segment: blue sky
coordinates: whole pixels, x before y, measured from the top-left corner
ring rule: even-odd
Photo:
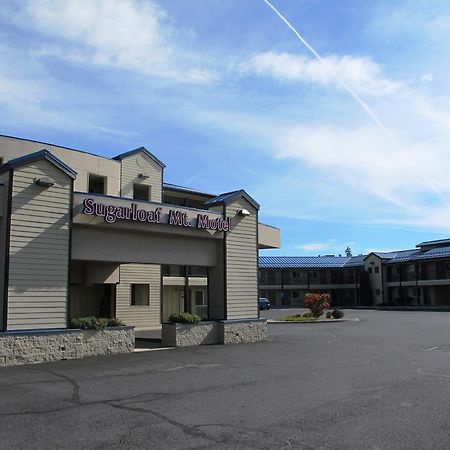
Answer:
[[[0,11],[0,133],[59,144],[109,156],[143,145],[167,164],[166,181],[216,193],[245,188],[262,206],[259,220],[282,228],[282,248],[266,254],[302,255],[343,254],[348,244],[355,254],[412,247],[420,241],[450,236],[450,69],[450,5],[448,0],[413,0],[377,1],[273,0],[273,4],[324,59],[321,64],[262,0],[176,0],[161,2],[134,0],[5,0]],[[343,83],[365,103],[375,115],[371,116],[343,87]]]

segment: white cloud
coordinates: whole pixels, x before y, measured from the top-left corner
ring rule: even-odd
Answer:
[[[290,81],[299,81],[313,83],[328,87],[340,87],[342,82],[360,93],[376,96],[391,95],[399,90],[401,83],[387,79],[383,74],[382,68],[369,57],[360,57],[329,55],[323,58],[323,62],[301,55],[287,53],[265,52],[253,55],[248,61],[241,64],[241,69],[244,74],[254,74],[272,77],[279,80]]]
[[[295,248],[301,250],[308,252],[317,252],[321,251],[329,252],[330,254],[334,253],[345,256],[345,249],[349,246],[355,245],[353,241],[347,244],[340,242],[336,239],[330,239],[322,242],[313,242],[296,245]]]
[[[318,251],[323,250],[331,248],[330,247],[328,243],[314,242],[315,243],[311,243],[298,245],[295,248],[307,251]]]
[[[204,67],[197,67],[197,60],[181,50],[173,43],[173,29],[166,17],[164,10],[151,1],[135,0],[67,0],[63,1],[43,0],[27,0],[22,10],[10,11],[13,20],[20,26],[35,30],[47,38],[48,42],[35,45],[36,56],[50,56],[71,60],[78,63],[85,63],[133,71],[153,76],[184,82],[203,84],[216,80],[216,74]]]
[[[423,74],[420,78],[421,81],[426,82],[432,82],[434,78],[432,73],[425,73],[427,74]]]

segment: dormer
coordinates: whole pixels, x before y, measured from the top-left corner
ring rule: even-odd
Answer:
[[[113,159],[121,161],[121,196],[138,200],[158,202],[162,202],[162,189],[164,164],[144,147],[141,147],[119,155]]]

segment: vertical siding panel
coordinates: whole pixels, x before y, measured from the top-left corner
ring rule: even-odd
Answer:
[[[117,286],[116,305],[117,316],[127,324],[136,326],[138,328],[147,328],[159,326],[161,322],[160,306],[161,302],[161,270],[160,265],[140,264],[125,264],[120,267],[120,282]],[[162,167],[142,152],[122,158],[121,163],[121,197],[133,198],[133,183],[150,186],[150,201],[161,202],[162,196],[162,178],[163,172]],[[150,284],[150,306],[131,306],[131,284],[142,284]],[[149,177],[145,179],[137,177],[141,173]]]
[[[133,183],[150,186],[151,190],[151,194],[150,201],[161,202],[162,196],[162,176],[163,172],[162,167],[142,152],[125,157],[121,161],[121,197],[133,198]],[[142,179],[137,176],[141,173],[149,177],[146,179]]]
[[[7,326],[8,330],[17,330],[55,328],[65,328],[67,316],[68,280],[68,267],[70,236],[70,213],[72,190],[72,179],[47,161],[41,160],[16,169],[13,173],[9,260],[8,310]],[[36,186],[34,179],[45,175],[55,181],[55,185],[48,188]],[[34,304],[32,308],[23,308],[24,301]],[[52,257],[49,261],[46,249],[52,247]],[[52,302],[50,308],[46,303],[51,292]],[[34,314],[26,314],[31,309]]]
[[[128,325],[132,325],[138,328],[150,328],[159,326],[161,323],[160,315],[161,289],[161,269],[160,265],[148,264],[124,264],[120,266],[120,282],[117,286],[116,295],[116,316]],[[150,284],[150,302],[149,306],[131,306],[131,284]]]
[[[227,234],[226,239],[226,255],[227,319],[254,318],[258,317],[257,248],[257,210],[248,202],[243,197],[231,203],[226,206],[226,217],[232,217],[232,231]],[[236,216],[236,211],[243,208],[247,209],[251,212],[251,216]]]

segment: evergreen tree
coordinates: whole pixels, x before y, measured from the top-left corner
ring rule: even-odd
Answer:
[[[345,248],[345,253],[347,257],[352,257],[352,252],[350,247],[348,245],[346,249]]]

